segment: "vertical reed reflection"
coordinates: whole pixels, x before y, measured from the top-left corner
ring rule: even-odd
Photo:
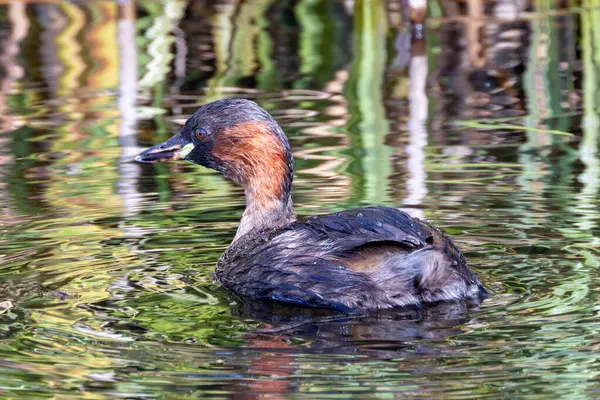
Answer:
[[[349,110],[352,116],[348,129],[358,137],[353,140],[360,140],[358,147],[365,152],[360,161],[364,186],[359,192],[361,199],[371,204],[381,203],[389,200],[389,177],[391,173],[391,165],[390,161],[391,149],[384,144],[388,130],[388,126],[383,105],[382,91],[383,75],[386,57],[385,51],[386,35],[387,28],[384,3],[377,0],[355,1],[354,10],[354,34],[355,40],[354,59],[350,68],[350,76],[345,88],[345,94],[349,101]]]
[[[406,182],[407,192],[407,196],[402,203],[409,206],[417,206],[421,204],[427,194],[426,179],[427,175],[425,169],[425,147],[427,144],[427,133],[426,126],[428,115],[428,98],[425,92],[428,68],[427,55],[424,51],[418,52],[419,48],[423,49],[425,46],[420,42],[412,54],[409,69],[409,74],[410,80],[408,102],[409,100],[409,119],[407,123],[407,128],[409,133],[408,144],[406,147],[407,161],[407,168],[410,175]],[[421,210],[414,210],[410,213],[416,217],[425,218]]]
[[[578,176],[578,180],[583,186],[578,196],[577,211],[581,218],[576,225],[583,231],[590,232],[598,226],[598,218],[595,212],[594,200],[598,197],[600,186],[600,162],[598,158],[598,144],[600,128],[600,86],[598,82],[600,75],[600,50],[596,45],[600,36],[600,28],[596,22],[600,16],[600,10],[595,9],[580,13],[580,17],[582,25],[582,56],[584,67],[583,85],[584,89],[583,96],[583,139],[579,147],[579,156],[585,167],[582,173]],[[590,235],[590,246],[596,246],[600,244],[600,238],[596,238]],[[597,256],[588,253],[590,258],[597,262]]]
[[[130,162],[139,151],[137,144],[136,131],[137,114],[136,110],[138,71],[137,50],[135,40],[135,4],[133,0],[120,0],[119,5],[119,18],[117,28],[117,34],[119,49],[119,94],[117,102],[120,115],[119,138],[119,144],[122,149],[120,159],[119,170],[120,178],[117,184],[117,192],[123,197],[124,216],[133,216],[142,208],[140,202],[140,195],[137,189],[141,170],[140,166]]]

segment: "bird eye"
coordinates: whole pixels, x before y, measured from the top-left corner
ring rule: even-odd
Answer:
[[[204,128],[199,128],[194,131],[194,135],[197,140],[201,141],[205,140],[208,135],[208,131]]]

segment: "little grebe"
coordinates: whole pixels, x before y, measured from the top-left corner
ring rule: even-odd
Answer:
[[[383,309],[441,301],[483,298],[486,292],[474,273],[468,268],[464,257],[450,239],[428,223],[411,217],[403,212],[392,208],[371,207],[312,217],[305,221],[296,221],[291,196],[293,160],[287,138],[278,124],[269,114],[254,102],[242,99],[216,101],[201,107],[187,121],[179,133],[165,142],[146,150],[136,157],[136,161],[150,163],[171,160],[186,160],[215,170],[244,187],[247,205],[234,239],[217,263],[214,276],[226,289],[255,300],[278,301],[320,308],[332,308],[343,311]]]

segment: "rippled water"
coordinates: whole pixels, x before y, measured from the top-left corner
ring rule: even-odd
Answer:
[[[0,5],[0,303],[0,397],[51,398],[179,398],[183,396],[217,398],[595,398],[600,396],[600,299],[600,223],[598,137],[600,133],[600,12],[592,1],[567,11],[546,3],[523,9],[500,2],[484,5],[429,1],[429,18],[423,30],[408,25],[410,11],[395,2],[261,1],[251,2],[103,2]],[[448,304],[423,309],[354,317],[232,301],[211,280],[212,267],[232,238],[244,205],[243,192],[214,172],[188,164],[139,165],[130,160],[142,148],[168,138],[199,104],[231,95],[255,99],[276,117],[290,138],[296,160],[294,199],[300,217],[374,203],[400,207],[445,229],[463,249],[470,265],[493,294],[482,305]]]

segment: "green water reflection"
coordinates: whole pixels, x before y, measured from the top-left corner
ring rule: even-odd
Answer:
[[[599,396],[600,227],[598,146],[600,102],[600,3],[590,0],[562,9],[552,2],[539,2],[524,8],[501,2],[484,5],[429,1],[424,36],[408,23],[422,12],[393,1],[330,2],[321,0],[225,2],[171,0],[160,2],[0,2],[0,361],[0,398],[154,398],[159,397],[262,398],[595,398]],[[459,304],[366,316],[343,317],[236,302],[212,283],[212,268],[234,234],[244,205],[243,192],[211,171],[183,163],[140,165],[130,162],[141,148],[164,140],[203,102],[234,95],[255,99],[278,119],[289,137],[296,159],[294,201],[301,216],[370,204],[398,206],[445,229],[464,250],[470,265],[494,294],[481,305]]]

